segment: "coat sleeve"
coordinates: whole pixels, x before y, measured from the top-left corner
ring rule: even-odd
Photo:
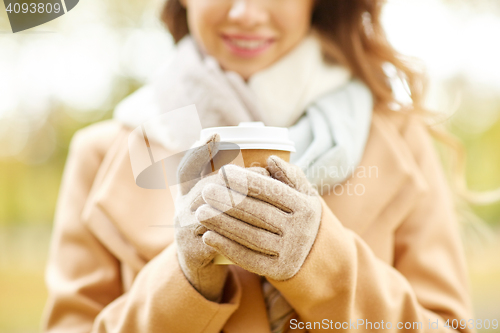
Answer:
[[[406,331],[421,332],[452,332],[452,328],[444,328],[447,319],[466,322],[466,327],[456,329],[461,332],[474,332],[469,296],[464,255],[451,199],[439,161],[429,136],[423,125],[419,124],[411,127],[406,135],[411,136],[412,143],[418,144],[418,151],[414,151],[417,164],[430,187],[395,232],[394,262],[392,266],[377,258],[371,249],[356,233],[344,227],[324,202],[323,205],[323,218],[316,241],[304,265],[297,275],[285,282],[271,281],[295,309],[299,321],[341,327],[346,331],[368,331],[377,330],[374,325],[385,331],[396,331],[402,328]],[[311,332],[321,331],[319,325],[304,328]],[[297,328],[297,322],[293,322],[289,328]]]
[[[97,141],[95,130],[86,129],[77,133],[72,141],[62,181],[56,212],[50,251],[46,273],[46,282],[49,293],[42,324],[43,332],[85,333],[94,332],[147,332],[151,333],[162,332],[220,332],[225,323],[239,305],[241,290],[235,274],[231,271],[226,284],[223,302],[219,304],[207,300],[192,287],[184,276],[178,264],[175,246],[171,245],[146,264],[137,276],[130,290],[124,293],[122,287],[120,262],[102,245],[81,220],[81,214],[103,157],[95,147]]]

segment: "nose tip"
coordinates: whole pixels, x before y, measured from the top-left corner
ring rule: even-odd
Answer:
[[[248,25],[252,25],[264,22],[268,18],[265,8],[262,8],[262,5],[257,4],[256,1],[250,0],[234,0],[233,4],[228,14],[229,19],[244,24]]]
[[[243,15],[247,9],[247,4],[245,0],[236,0],[231,8],[229,12],[229,17],[235,19],[233,18],[237,18]]]

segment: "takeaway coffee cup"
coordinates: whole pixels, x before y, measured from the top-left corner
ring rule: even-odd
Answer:
[[[219,161],[224,161],[244,167],[267,167],[267,157],[275,155],[288,162],[290,161],[290,154],[295,151],[294,143],[290,140],[287,128],[273,127],[267,127],[261,122],[243,122],[236,126],[206,128],[201,131],[201,140],[203,141],[212,135],[216,133],[220,135],[219,155]],[[215,264],[233,264],[230,260],[219,254],[214,260]]]

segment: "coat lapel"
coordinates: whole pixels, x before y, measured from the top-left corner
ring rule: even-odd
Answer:
[[[89,228],[113,254],[122,261],[129,264],[134,270],[140,270],[145,263],[153,258],[173,241],[173,229],[172,224],[174,209],[169,189],[154,190],[144,189],[136,185],[132,171],[127,142],[127,135],[124,135],[108,152],[99,171],[103,176],[94,183],[90,197],[84,209],[82,218]]]
[[[348,180],[323,197],[326,203],[344,225],[358,234],[362,234],[374,223],[381,218],[385,224],[394,224],[394,228],[414,206],[427,187],[426,182],[419,169],[394,120],[387,118],[402,116],[397,114],[391,115],[376,112],[373,117],[369,137],[363,158],[359,166]]]

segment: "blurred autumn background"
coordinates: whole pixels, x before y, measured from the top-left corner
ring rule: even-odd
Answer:
[[[74,9],[56,20],[23,32],[12,34],[4,6],[0,4],[0,332],[37,332],[46,296],[43,277],[57,195],[70,139],[75,131],[94,122],[110,118],[116,104],[147,81],[157,67],[171,56],[174,43],[157,18],[163,1],[82,0]],[[500,187],[500,16],[500,0],[389,0],[384,12],[384,22],[390,40],[400,52],[420,58],[427,68],[431,82],[428,100],[428,107],[443,113],[444,125],[463,141],[467,154],[466,177],[469,187],[476,191],[487,191]],[[500,320],[500,203],[460,207],[476,318]],[[476,216],[485,222],[483,226],[476,224]]]

